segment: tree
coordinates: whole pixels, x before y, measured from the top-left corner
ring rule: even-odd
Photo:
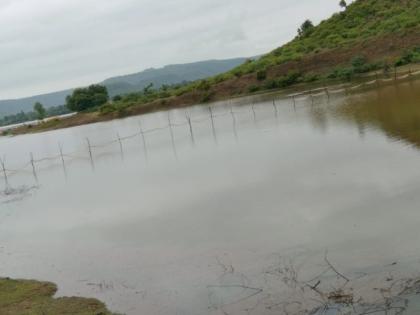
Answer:
[[[347,8],[347,4],[345,0],[341,0],[339,4],[341,8]]]
[[[298,30],[298,32],[299,36],[304,37],[302,36],[307,36],[314,28],[312,21],[308,20],[306,20],[301,26]]]
[[[43,119],[46,117],[46,111],[44,107],[40,102],[36,102],[34,105],[34,110],[37,114],[38,119],[42,120]]]
[[[81,88],[75,89],[72,95],[68,95],[66,98],[66,105],[70,110],[75,111],[83,111],[95,107],[103,105],[109,100],[109,95],[106,87],[99,85],[92,85],[86,88]]]
[[[144,86],[143,93],[145,95],[151,94],[152,90],[153,92],[153,87],[154,85],[155,84],[152,83],[148,84],[145,88]]]
[[[367,68],[367,60],[365,56],[361,55],[356,55],[358,56],[353,57],[351,61],[351,63],[356,73],[362,73],[367,71],[365,71]]]

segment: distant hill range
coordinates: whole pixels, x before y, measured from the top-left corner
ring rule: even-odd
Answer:
[[[111,97],[116,95],[139,91],[151,83],[157,88],[166,85],[176,84],[188,81],[192,81],[216,75],[230,70],[245,62],[247,58],[234,58],[236,59],[218,60],[211,60],[184,64],[170,65],[156,69],[152,68],[137,73],[110,78],[100,83],[108,88]],[[0,117],[6,115],[15,114],[21,111],[31,111],[35,102],[40,102],[47,107],[55,106],[64,104],[66,96],[72,93],[73,89],[69,89],[61,91],[18,99],[8,100],[0,100]]]

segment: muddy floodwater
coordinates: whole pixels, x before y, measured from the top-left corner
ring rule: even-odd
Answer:
[[[0,152],[6,171],[0,178],[0,276],[37,279],[55,282],[60,287],[58,295],[95,297],[103,301],[114,311],[130,315],[195,315],[350,314],[419,314],[420,241],[420,85],[412,82],[348,94],[341,92],[292,99],[268,95],[135,117],[39,134],[0,138]]]

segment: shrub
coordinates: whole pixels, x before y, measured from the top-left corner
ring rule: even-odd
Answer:
[[[214,93],[210,91],[205,92],[202,96],[201,99],[202,104],[203,103],[206,103],[210,101],[211,101],[212,98]]]
[[[302,75],[299,71],[291,71],[286,75],[281,77],[278,82],[280,88],[281,87],[287,87],[296,83],[300,82]]]
[[[266,89],[274,89],[279,88],[278,81],[273,79],[271,80],[267,80],[269,81],[265,82],[264,87]]]
[[[108,104],[101,106],[99,110],[100,114],[104,114],[103,115],[113,112],[117,110],[117,106],[116,106],[113,104],[108,103]]]
[[[348,80],[348,81],[352,79],[355,73],[353,68],[337,68],[332,71],[327,77],[331,79],[341,79]]]
[[[198,83],[197,88],[197,90],[206,91],[208,91],[210,89],[210,85],[208,81],[206,80],[202,80]]]
[[[354,68],[354,72],[358,73],[362,73],[365,72],[365,69],[367,62],[365,57],[361,55],[357,56],[355,56],[351,61],[352,67]]]
[[[266,79],[267,75],[267,71],[264,69],[265,70],[261,70],[257,71],[257,80],[262,81]]]
[[[260,87],[255,85],[251,85],[250,87],[249,85],[248,91],[251,93],[255,92],[260,90]]]
[[[310,73],[306,74],[303,78],[303,82],[307,82],[307,83],[316,81],[320,79],[320,75],[312,73]]]
[[[406,65],[411,63],[420,61],[420,47],[415,47],[414,49],[405,51],[401,57],[397,59],[396,63],[395,61],[395,66],[401,66]]]

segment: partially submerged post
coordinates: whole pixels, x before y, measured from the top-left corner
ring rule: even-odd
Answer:
[[[38,178],[36,171],[34,160],[33,154],[31,151],[30,156],[30,161],[32,168],[34,178],[37,184],[39,183]]]
[[[189,127],[190,134],[191,140],[192,145],[195,146],[195,139],[194,137],[192,124],[190,116],[186,112],[186,117]]]
[[[0,158],[0,161],[2,168],[5,184],[5,190],[8,191],[10,186],[9,185],[7,173],[5,165],[4,159]]]
[[[67,178],[67,172],[65,164],[65,162],[64,158],[62,145],[59,142],[59,150],[62,163],[63,170],[66,180]]]
[[[211,106],[208,107],[210,113],[210,117],[211,121],[212,131],[215,143],[217,144],[217,137],[215,128],[213,112]]]
[[[124,160],[124,155],[122,141],[120,137],[119,133],[117,133],[117,137],[119,144],[121,156],[121,159]]]
[[[276,122],[278,122],[278,110],[276,104],[275,99],[273,99],[273,103],[272,104],[274,109],[275,119],[276,117]]]
[[[231,105],[230,111],[232,119],[233,129],[234,135],[237,142],[238,140],[238,136],[236,126],[236,118],[232,107]]]
[[[256,113],[254,107],[254,103],[252,103],[251,107],[253,115],[253,118],[254,124],[257,124],[257,118]]]
[[[170,133],[172,145],[173,151],[175,157],[178,158],[177,151],[176,149],[174,135],[172,125],[170,118],[170,113],[168,110],[167,115],[168,121],[168,125]]]
[[[328,100],[329,102],[330,100],[330,94],[327,86],[324,86],[324,90],[327,96]]]
[[[88,147],[88,151],[89,153],[90,159],[92,170],[95,170],[94,160],[93,158],[92,149],[89,138],[86,138],[87,143]]]
[[[141,119],[139,122],[140,132],[141,140],[142,138],[143,149],[146,161],[148,161],[148,155],[146,142],[144,132],[142,126]]]

